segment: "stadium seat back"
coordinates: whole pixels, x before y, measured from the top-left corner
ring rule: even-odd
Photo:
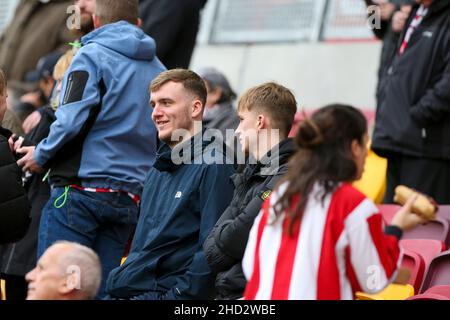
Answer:
[[[398,211],[399,210],[401,209],[401,206],[394,204],[381,204],[377,206],[384,219],[386,224],[390,224],[393,218]]]
[[[402,267],[408,269],[410,272],[410,278],[408,283],[414,287],[415,292],[419,292],[425,272],[425,263],[423,258],[417,252],[411,251],[407,249],[403,249],[403,254]]]
[[[438,256],[433,259],[427,271],[419,293],[424,293],[430,288],[436,286],[440,286],[444,285],[446,286],[450,285],[450,251],[445,251]]]
[[[450,241],[449,236],[449,221],[438,217],[435,220],[431,221],[424,225],[420,225],[410,230],[404,232],[403,239],[432,239],[440,241],[444,243],[448,247]]]

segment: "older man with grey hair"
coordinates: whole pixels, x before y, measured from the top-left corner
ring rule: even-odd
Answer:
[[[26,275],[26,279],[29,283],[27,300],[90,300],[95,298],[99,289],[101,281],[101,268],[100,261],[96,253],[89,248],[76,243],[62,241],[50,246],[39,260],[36,267]]]

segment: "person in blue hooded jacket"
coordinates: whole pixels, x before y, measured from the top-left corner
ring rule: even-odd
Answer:
[[[138,0],[125,1],[97,0],[94,19],[95,30],[81,39],[82,46],[77,53],[63,81],[60,105],[56,113],[56,120],[51,126],[49,135],[35,149],[26,147],[16,151],[25,155],[18,163],[26,171],[38,172],[49,168],[49,181],[52,188],[51,197],[42,212],[38,241],[38,258],[56,241],[65,240],[79,243],[94,249],[100,257],[104,279],[98,297],[103,298],[105,279],[111,269],[119,265],[127,243],[136,224],[138,212],[138,199],[141,194],[146,175],[155,159],[157,140],[156,129],[151,120],[151,109],[148,105],[149,98],[148,85],[165,68],[155,55],[155,42],[138,27]]]
[[[227,152],[223,138],[202,128],[202,117],[207,94],[204,81],[194,72],[181,69],[173,69],[163,73],[152,82],[151,91],[152,118],[157,127],[160,140],[163,141],[153,168],[149,171],[144,188],[139,220],[129,255],[124,264],[111,272],[107,281],[107,289],[110,299],[155,300],[172,300],[209,299],[214,297],[214,275],[208,265],[202,249],[202,245],[213,226],[232,199],[233,187],[230,177],[234,172],[233,152]]]

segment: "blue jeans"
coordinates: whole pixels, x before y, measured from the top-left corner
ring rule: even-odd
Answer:
[[[102,265],[102,282],[97,298],[101,300],[105,295],[105,284],[110,271],[120,265],[128,240],[136,225],[138,212],[138,207],[128,195],[123,193],[94,193],[71,188],[68,192],[65,204],[59,210],[55,205],[55,201],[64,194],[64,188],[53,188],[49,200],[43,209],[40,224],[38,240],[38,259],[42,256],[46,249],[59,240],[75,242],[91,248],[98,254]],[[64,201],[57,201],[57,205]]]

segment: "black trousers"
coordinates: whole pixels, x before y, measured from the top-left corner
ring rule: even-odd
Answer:
[[[393,203],[396,185],[404,185],[413,188],[430,196],[436,200],[440,204],[450,204],[450,161],[413,157],[395,153],[388,156],[387,182],[386,193],[384,199],[384,203]]]

